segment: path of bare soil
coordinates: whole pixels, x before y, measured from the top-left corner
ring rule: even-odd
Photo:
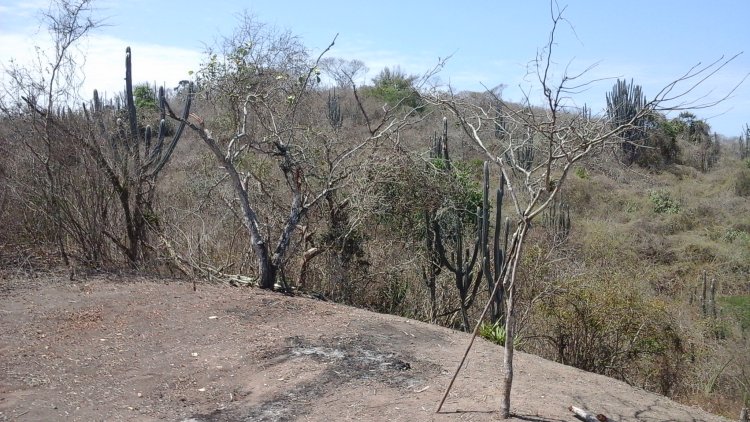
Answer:
[[[0,420],[27,421],[155,421],[313,421],[354,420],[379,421],[496,421],[503,350],[481,339],[474,347],[441,414],[433,413],[470,337],[466,334],[394,316],[383,315],[316,300],[256,290],[200,285],[195,293],[190,283],[128,277],[96,276],[75,282],[49,276],[41,278],[1,278],[0,288]],[[619,421],[719,421],[724,419],[610,379],[518,352],[513,402],[517,421],[574,421],[569,405],[587,408]]]

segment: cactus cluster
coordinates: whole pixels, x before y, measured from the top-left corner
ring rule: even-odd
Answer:
[[[566,240],[569,235],[571,227],[570,210],[569,204],[563,200],[560,196],[557,196],[545,211],[543,217],[543,223],[549,232],[555,244],[559,244]]]
[[[534,151],[533,146],[529,144],[526,144],[520,147],[516,153],[518,162],[522,168],[528,172],[532,169],[534,161]]]
[[[125,109],[121,108],[122,103],[117,96],[114,102],[105,106],[97,90],[94,91],[91,104],[83,106],[84,114],[90,126],[95,128],[99,139],[106,139],[110,150],[110,159],[106,155],[96,139],[89,140],[85,145],[113,186],[118,195],[124,216],[127,241],[114,240],[124,251],[131,263],[135,264],[144,258],[146,238],[149,227],[154,227],[159,223],[153,208],[156,178],[171,157],[186,125],[184,121],[189,115],[192,96],[192,85],[189,89],[182,115],[183,120],[171,138],[167,136],[166,115],[169,106],[166,100],[164,88],[159,89],[158,97],[160,113],[159,127],[155,135],[150,125],[146,127],[142,135],[139,130],[133,89],[131,51],[129,46],[126,50]],[[109,107],[114,111],[114,116],[104,113]]]
[[[640,85],[634,84],[632,80],[629,83],[625,80],[618,79],[611,92],[606,94],[607,108],[607,113],[613,127],[632,124],[632,128],[626,130],[621,133],[622,140],[621,147],[623,154],[623,162],[628,165],[634,163],[637,159],[640,152],[639,147],[643,142],[646,136],[646,131],[644,130],[645,119],[638,117],[645,108],[647,101]]]
[[[701,310],[704,317],[709,317],[716,318],[718,315],[718,311],[716,305],[716,281],[715,277],[712,277],[709,282],[707,271],[704,270],[701,279],[702,283],[701,304]]]
[[[484,277],[490,294],[495,290],[495,284],[501,281],[504,267],[504,251],[507,246],[509,219],[505,223],[505,236],[502,240],[502,204],[504,193],[504,180],[501,175],[500,184],[495,193],[494,235],[490,241],[490,186],[489,165],[486,161],[483,168],[482,204],[476,209],[473,239],[465,239],[464,223],[471,218],[470,211],[457,211],[462,215],[456,215],[448,221],[441,222],[437,217],[437,212],[426,212],[426,245],[432,264],[429,275],[425,271],[425,279],[433,297],[435,279],[444,267],[453,274],[459,294],[462,321],[465,331],[470,329],[467,310],[475,298]],[[433,136],[430,152],[430,158],[438,162],[440,171],[452,175],[454,170],[449,157],[447,121],[444,117],[442,134]],[[492,301],[491,322],[503,321],[503,289],[497,289]],[[454,249],[450,253],[445,246],[449,241]],[[478,272],[474,270],[479,259]]]
[[[739,138],[739,151],[740,159],[745,159],[750,158],[750,125],[746,124],[743,133]]]
[[[107,131],[108,120],[104,112],[105,106],[97,90],[94,90],[91,106],[93,113],[89,114],[84,104],[87,118],[93,121],[102,136],[109,139],[113,155],[118,162],[122,162],[132,158],[141,165],[135,171],[143,177],[155,177],[169,160],[184,131],[185,123],[181,123],[173,135],[168,140],[167,133],[166,112],[168,107],[164,87],[158,89],[159,125],[154,138],[154,131],[150,125],[146,126],[142,134],[138,127],[138,121],[133,93],[131,54],[130,46],[126,50],[126,70],[125,109],[121,110],[122,103],[119,97],[109,106],[120,113],[116,115],[123,116],[116,120],[114,130]],[[186,120],[189,115],[192,99],[192,84],[190,84],[182,115]],[[123,131],[127,128],[129,133]]]
[[[343,118],[340,105],[338,96],[337,96],[334,88],[332,93],[329,92],[327,103],[327,115],[329,122],[334,129],[340,129],[343,123]]]
[[[534,164],[534,158],[535,154],[534,145],[534,133],[530,127],[526,127],[526,141],[511,149],[506,150],[504,154],[505,162],[512,163],[511,170],[515,176],[518,176],[518,170],[521,169],[526,172],[531,172]]]

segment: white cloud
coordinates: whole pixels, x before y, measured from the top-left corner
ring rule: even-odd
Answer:
[[[79,69],[84,78],[84,82],[81,88],[80,95],[83,99],[90,98],[94,89],[111,96],[124,89],[125,64],[125,48],[130,45],[132,52],[133,74],[134,83],[145,82],[163,84],[168,87],[175,87],[180,80],[189,79],[189,71],[197,69],[201,60],[202,52],[156,44],[132,43],[113,37],[96,35],[89,38],[81,44],[76,52],[79,57],[77,61],[83,66]],[[36,51],[35,47],[39,47],[42,52],[51,51],[51,42],[47,39],[33,38],[21,33],[0,34],[0,55],[3,59],[0,65],[7,67],[11,58],[19,65],[35,68]],[[4,75],[0,75],[0,84],[4,79]]]
[[[33,20],[34,17],[39,15],[40,12],[48,10],[49,4],[49,0],[30,0],[28,1],[17,1],[10,4],[0,5],[0,22],[4,22],[4,27],[8,27],[18,23],[19,22],[24,22],[28,20]]]
[[[84,92],[92,92],[94,88],[102,92],[112,93],[121,91],[124,87],[125,65],[125,50],[127,46],[131,46],[133,77],[134,83],[147,82],[174,88],[180,80],[189,79],[189,72],[197,70],[203,53],[186,49],[155,44],[131,43],[112,37],[101,36],[90,38],[84,69],[86,80],[84,87]]]

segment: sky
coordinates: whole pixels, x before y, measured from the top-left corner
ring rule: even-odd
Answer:
[[[95,0],[95,17],[106,23],[79,46],[85,56],[83,92],[99,91],[116,92],[122,89],[124,74],[124,49],[130,45],[133,51],[134,79],[138,82],[155,82],[173,86],[199,68],[205,56],[206,47],[231,34],[239,22],[238,16],[246,10],[260,22],[297,34],[315,57],[336,37],[336,43],[327,56],[362,60],[370,70],[365,83],[384,67],[398,67],[410,74],[425,74],[442,59],[450,57],[437,78],[441,84],[449,84],[456,90],[477,90],[505,85],[503,98],[516,102],[527,96],[536,104],[542,100],[528,65],[548,41],[552,24],[548,0],[442,0],[420,1],[396,0],[358,1],[236,0],[160,0]],[[587,104],[595,113],[606,108],[605,95],[619,78],[634,80],[651,100],[662,88],[698,65],[741,54],[684,99],[704,104],[732,95],[715,107],[693,111],[699,117],[707,120],[715,132],[735,137],[750,120],[750,78],[737,87],[750,72],[750,0],[629,0],[625,1],[559,0],[565,20],[558,25],[553,52],[553,74],[555,78],[589,69],[582,79],[594,81],[570,100],[577,105]],[[49,35],[40,22],[40,11],[48,9],[49,0],[0,0],[0,68],[12,59],[21,64],[31,62],[36,46],[49,49]]]

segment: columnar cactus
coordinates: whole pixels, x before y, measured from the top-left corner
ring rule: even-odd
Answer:
[[[743,136],[740,136],[739,141],[739,150],[740,158],[744,160],[745,159],[750,158],[750,125],[746,124],[744,130]]]
[[[154,199],[154,187],[158,175],[170,158],[184,130],[185,122],[181,123],[173,136],[168,139],[166,135],[165,115],[168,108],[163,87],[159,91],[160,123],[155,142],[151,127],[146,127],[143,137],[139,134],[136,109],[133,93],[131,51],[128,46],[126,53],[125,111],[112,123],[110,116],[105,116],[103,103],[95,89],[90,112],[83,106],[87,117],[98,130],[100,138],[108,139],[112,160],[106,158],[96,139],[86,141],[86,147],[111,182],[118,195],[123,212],[127,237],[126,241],[114,239],[127,256],[130,262],[135,265],[144,258],[146,234],[153,222],[157,221],[152,207]],[[192,85],[190,85],[182,115],[184,120],[189,116],[192,97]],[[121,104],[117,97],[115,110],[119,110]]]
[[[716,318],[718,315],[716,304],[716,279],[711,277],[710,286],[706,270],[704,270],[702,274],[702,284],[701,307],[702,313],[704,317],[709,317]]]
[[[570,208],[569,204],[564,201],[561,197],[555,197],[551,205],[545,210],[543,218],[543,223],[549,232],[554,242],[559,243],[563,242],[569,235],[571,229]]]
[[[327,101],[327,115],[329,122],[334,129],[338,129],[341,128],[343,122],[343,118],[339,101],[334,88],[333,93],[329,93]]]
[[[500,240],[502,228],[502,205],[504,194],[505,179],[501,173],[499,186],[496,190],[495,201],[495,223],[492,247],[490,251],[489,230],[490,226],[489,205],[489,186],[490,182],[489,171],[489,163],[485,161],[483,168],[483,198],[480,239],[482,254],[482,271],[487,282],[488,291],[491,296],[493,292],[490,318],[493,323],[503,320],[503,308],[504,288],[495,289],[495,284],[501,282],[504,265],[505,252],[507,248],[509,219],[505,223],[505,237],[501,248]],[[494,264],[490,267],[490,259]]]
[[[436,216],[436,212],[425,212],[426,228],[427,250],[432,262],[429,273],[425,271],[424,278],[434,297],[435,279],[443,267],[455,275],[455,281],[460,297],[460,308],[464,330],[470,330],[467,311],[480,286],[483,276],[487,282],[488,292],[493,295],[491,318],[493,322],[502,320],[504,290],[500,289],[495,290],[495,284],[501,280],[504,267],[504,249],[507,244],[508,222],[506,221],[505,239],[501,241],[502,225],[502,205],[505,182],[502,175],[495,196],[494,238],[490,241],[490,190],[489,165],[485,161],[483,171],[483,195],[481,207],[477,207],[475,219],[476,232],[470,244],[465,237],[465,224],[470,215],[466,210],[460,211],[449,220],[450,227],[442,227]],[[439,168],[446,174],[454,175],[449,156],[447,129],[447,119],[443,119],[443,130],[441,135],[435,134],[432,139],[430,158],[440,160]],[[453,251],[449,253],[444,245],[449,239],[452,243]],[[481,262],[478,274],[474,270],[481,251]]]
[[[642,91],[641,86],[627,81],[618,79],[611,92],[606,94],[607,108],[607,114],[613,126],[617,126],[632,123],[634,127],[625,131],[621,134],[622,140],[623,162],[629,165],[636,161],[639,151],[638,147],[643,141],[646,136],[646,131],[643,129],[644,121],[634,121],[647,104],[646,98]]]

